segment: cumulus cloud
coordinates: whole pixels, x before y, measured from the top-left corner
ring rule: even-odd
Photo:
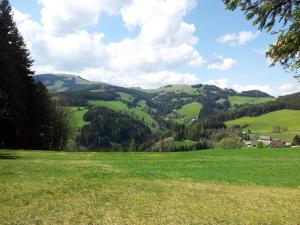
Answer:
[[[235,90],[238,92],[248,91],[253,90],[258,90],[269,94],[273,96],[281,96],[294,93],[300,92],[300,84],[298,83],[288,83],[280,85],[273,85],[265,84],[261,85],[251,84],[232,84],[229,79],[218,79],[216,80],[211,80],[203,82],[205,84],[214,85],[221,88],[230,88]]]
[[[218,40],[217,40],[219,43],[228,44],[231,46],[239,46],[243,45],[252,40],[253,40],[259,36],[259,32],[254,32],[256,33],[249,31],[242,31],[238,33],[232,33],[226,34],[218,38]]]
[[[41,14],[43,26],[48,32],[55,33],[67,33],[76,31],[90,25],[98,24],[100,18],[100,14],[104,12],[110,14],[119,14],[120,8],[129,2],[129,0],[113,0],[115,1],[107,0],[47,0],[39,0],[39,2],[42,6]]]
[[[149,89],[150,88],[155,88],[171,84],[196,84],[200,82],[199,78],[195,74],[185,73],[178,73],[167,71],[162,71],[150,73],[140,73],[132,75],[133,74],[122,74],[114,72],[109,72],[102,68],[90,68],[81,72],[82,76],[86,78],[90,79],[94,81],[99,81],[99,76],[101,79],[101,81],[112,84],[116,85],[120,85],[128,87],[140,87]]]
[[[223,89],[229,86],[228,85],[229,80],[227,79],[220,79],[218,80],[211,80],[204,82],[204,84],[213,85],[219,87]]]
[[[38,0],[42,7],[41,12],[41,21],[34,21],[27,15],[15,10],[15,18],[35,61],[35,67],[39,72],[48,69],[52,71],[68,71],[72,73],[93,72],[88,74],[95,80],[103,79],[102,74],[108,74],[112,77],[119,75],[133,79],[132,86],[137,79],[144,80],[143,73],[147,77],[156,77],[156,73],[164,76],[168,82],[172,84],[171,76],[176,84],[179,76],[187,75],[188,81],[180,77],[181,82],[191,83],[195,75],[175,73],[170,71],[175,71],[179,66],[202,67],[206,62],[196,48],[199,39],[194,35],[196,30],[195,25],[187,23],[184,19],[188,12],[196,6],[196,0],[147,0],[143,1],[135,0],[79,0],[75,2],[71,0]],[[126,38],[118,42],[104,42],[105,37],[103,33],[92,32],[88,31],[89,25],[101,24],[101,16],[104,12],[109,15],[119,15],[128,29],[135,29],[139,31],[136,37]],[[125,85],[129,82],[121,79],[119,85]],[[95,70],[99,75],[95,75]]]
[[[221,70],[223,71],[232,69],[235,65],[236,65],[237,61],[231,58],[224,58],[223,56],[219,55],[217,55],[208,65],[208,69],[213,70]]]
[[[239,92],[254,90],[257,90],[271,94],[275,94],[275,88],[270,86],[271,85],[265,84],[267,85],[249,85],[233,84],[235,85],[231,85],[230,87]]]
[[[297,84],[287,83],[282,85],[277,89],[279,90],[278,93],[280,95],[285,95],[294,93],[299,92],[300,92],[300,84]]]

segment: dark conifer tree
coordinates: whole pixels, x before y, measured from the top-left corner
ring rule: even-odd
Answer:
[[[33,61],[30,56],[23,39],[19,32],[13,19],[12,10],[8,0],[1,0],[0,3],[0,104],[0,120],[1,130],[0,132],[1,144],[6,146],[17,147],[26,143],[26,121],[28,121],[28,103],[30,92],[29,94],[30,87],[33,83],[32,78],[33,72],[31,68]]]
[[[39,82],[35,82],[33,78],[34,73],[31,69],[33,62],[27,49],[26,45],[13,20],[13,12],[8,0],[0,0],[0,147],[13,148],[36,149],[48,149],[53,147],[53,133],[57,131],[55,122],[58,117],[57,108],[47,90],[43,84]],[[65,136],[60,146],[55,145],[56,149],[63,148],[66,144]],[[66,129],[59,132],[69,134]],[[69,128],[63,121],[63,125],[61,129],[66,127]]]

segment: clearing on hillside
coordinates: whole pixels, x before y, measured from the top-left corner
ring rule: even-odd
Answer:
[[[229,101],[233,107],[235,105],[249,104],[253,104],[264,103],[276,100],[276,98],[259,97],[252,97],[236,96],[231,96],[229,97]]]
[[[182,108],[176,111],[178,114],[182,115],[185,120],[188,120],[197,119],[200,112],[202,108],[203,107],[201,103],[196,102],[192,102],[194,103],[187,104],[183,106],[182,107]]]
[[[151,131],[157,131],[158,128],[156,127],[158,126],[155,120],[149,114],[144,111],[143,111],[142,107],[128,108],[128,106],[124,103],[120,101],[102,101],[98,100],[94,101],[95,100],[90,100],[89,103],[90,104],[93,106],[100,106],[104,107],[117,111],[121,111],[129,113],[135,116],[140,120],[142,121],[148,126],[153,130]]]

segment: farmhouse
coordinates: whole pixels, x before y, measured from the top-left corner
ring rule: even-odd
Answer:
[[[263,144],[267,146],[271,144],[272,140],[272,137],[268,136],[260,136],[258,140],[258,141],[263,143]]]

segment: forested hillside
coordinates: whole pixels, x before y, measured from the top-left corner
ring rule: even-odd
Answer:
[[[39,75],[37,79],[42,80],[53,92],[54,96],[64,99],[65,106],[71,108],[74,114],[74,122],[77,132],[76,142],[79,148],[89,149],[126,150],[133,148],[139,150],[149,150],[170,151],[178,149],[185,150],[199,148],[211,148],[223,138],[228,136],[233,137],[238,137],[242,126],[233,128],[226,121],[232,120],[247,116],[258,116],[278,110],[289,109],[300,110],[299,99],[299,94],[275,98],[263,92],[254,90],[240,93],[230,89],[222,89],[212,85],[170,85],[156,89],[126,88],[103,83],[90,83],[84,80],[88,85],[83,88],[82,83],[75,83],[76,79],[82,82],[82,78],[70,75],[51,75],[52,81],[49,81],[49,75]],[[119,138],[124,129],[132,130],[136,129],[137,133]],[[61,84],[60,89],[53,89],[53,84]],[[72,80],[72,86],[66,80]]]

